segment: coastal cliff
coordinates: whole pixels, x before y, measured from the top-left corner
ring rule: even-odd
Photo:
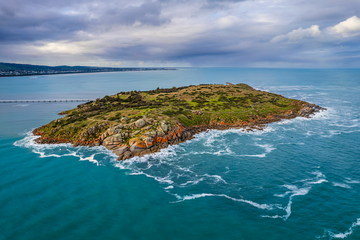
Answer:
[[[122,92],[80,105],[76,108],[60,113],[66,116],[34,130],[34,135],[39,135],[35,142],[42,144],[70,143],[74,146],[104,146],[119,156],[117,160],[125,160],[135,156],[141,156],[159,151],[163,148],[192,139],[194,134],[212,129],[246,128],[249,132],[253,129],[261,129],[268,123],[299,117],[309,117],[315,113],[326,109],[311,103],[293,99],[289,99],[277,94],[257,90],[245,84],[231,84],[225,85],[214,84],[193,86],[145,91]]]

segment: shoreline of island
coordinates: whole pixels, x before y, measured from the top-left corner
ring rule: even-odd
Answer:
[[[127,144],[114,144],[110,141],[106,141],[107,138],[116,135],[114,134],[106,134],[93,141],[82,141],[80,140],[74,141],[67,139],[58,139],[50,137],[44,137],[39,127],[31,132],[36,136],[41,136],[34,141],[39,144],[54,144],[69,143],[73,145],[73,147],[82,146],[94,147],[95,146],[104,146],[118,156],[117,160],[119,161],[142,156],[158,152],[162,149],[185,142],[194,138],[194,135],[211,130],[245,129],[245,131],[262,130],[270,123],[279,122],[285,119],[293,119],[297,117],[304,117],[309,118],[314,114],[318,112],[327,110],[327,109],[311,103],[302,104],[301,110],[297,113],[289,113],[281,115],[277,114],[271,114],[263,118],[259,118],[253,119],[248,122],[239,121],[236,123],[229,123],[214,121],[209,125],[205,125],[186,127],[178,120],[175,125],[168,128],[166,134],[156,135],[151,138],[151,143],[145,140],[145,144],[141,142],[137,141]],[[105,133],[112,132],[116,134],[117,126],[111,126]],[[143,119],[144,122],[149,119]]]
[[[227,83],[226,85],[220,84],[206,84],[167,88],[158,88],[153,90],[121,92],[78,105],[76,108],[60,112],[64,117],[55,120],[34,130],[33,135],[41,136],[34,141],[41,144],[71,143],[74,147],[79,146],[103,146],[112,151],[118,156],[118,160],[124,160],[137,156],[142,156],[159,151],[169,146],[181,143],[194,138],[195,134],[213,129],[222,130],[234,128],[241,128],[250,131],[255,129],[260,130],[270,123],[298,117],[310,117],[312,114],[326,109],[314,104],[299,100],[287,98],[278,94],[257,90],[246,84],[242,83],[237,84]]]

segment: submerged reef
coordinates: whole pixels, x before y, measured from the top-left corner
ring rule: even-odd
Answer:
[[[157,88],[156,90],[123,92],[78,105],[76,108],[58,113],[66,116],[51,122],[34,130],[32,134],[41,136],[35,142],[42,144],[70,143],[74,146],[103,146],[117,154],[119,161],[156,152],[171,145],[180,143],[190,139],[197,133],[213,129],[246,128],[249,132],[253,129],[261,129],[268,123],[299,117],[309,117],[315,113],[326,109],[314,104],[298,100],[286,98],[281,95],[257,90],[243,83],[237,84],[226,83],[228,85],[212,84],[163,89]]]

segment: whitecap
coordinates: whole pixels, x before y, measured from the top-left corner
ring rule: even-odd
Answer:
[[[360,218],[358,218],[356,222],[352,223],[351,227],[345,232],[343,233],[334,233],[328,230],[327,232],[330,237],[334,238],[338,238],[342,239],[346,238],[353,233],[354,228],[357,228],[355,227],[360,226]]]
[[[182,171],[191,173],[195,174],[195,172],[193,172],[190,168],[198,164],[194,164],[194,165],[187,167],[176,166],[177,168],[178,169]]]
[[[274,196],[283,198],[284,197],[291,193],[291,191],[288,191],[283,194],[274,194]]]
[[[216,194],[206,193],[202,193],[200,194],[196,194],[188,195],[181,197],[177,196],[180,200],[172,203],[177,203],[182,202],[188,200],[193,200],[199,198],[207,197],[211,196],[220,197],[224,197],[231,200],[238,202],[243,202],[251,205],[257,208],[267,210],[273,210],[274,208],[274,206],[273,205],[263,204],[259,204],[255,202],[248,200],[234,198],[224,194]]]
[[[251,205],[257,208],[267,210],[272,210],[274,209],[273,205],[263,204],[259,204],[255,202],[249,200],[239,199],[233,198],[228,196],[224,194],[220,194],[222,195],[218,195],[229,199],[230,199],[234,201],[243,202]]]
[[[219,156],[226,155],[234,155],[234,151],[233,153],[227,146],[227,148],[220,150],[216,152],[208,151],[204,151],[196,152],[198,151],[193,151],[186,153],[182,154],[185,155],[205,155],[203,154],[215,155]]]
[[[342,183],[333,182],[333,184],[332,182],[333,186],[344,188],[351,189],[351,187],[349,185]]]
[[[313,114],[312,114],[310,118],[301,118],[301,119],[306,121],[307,120],[325,120],[333,118],[338,116],[338,114],[336,110],[334,108],[326,106],[322,106],[324,107],[328,110],[322,111],[322,110]],[[296,117],[295,119],[297,119]]]
[[[356,180],[352,180],[351,178],[346,178],[345,182],[349,184],[360,184],[360,181]]]
[[[222,177],[218,175],[213,175],[205,174],[202,176],[210,178],[214,178],[216,182],[220,182],[220,181],[226,184],[228,183],[222,178]]]
[[[291,211],[292,201],[295,196],[300,196],[308,194],[309,190],[310,192],[311,187],[307,187],[303,188],[291,190],[293,191],[293,194],[290,195],[288,204],[285,209],[286,215],[283,216],[283,219],[286,220],[290,217],[291,213]]]
[[[186,187],[194,185],[196,185],[201,182],[207,180],[205,179],[209,179],[215,184],[219,182],[223,182],[224,184],[228,184],[227,183],[222,177],[218,175],[214,175],[206,174],[199,176],[196,174],[195,174],[192,179],[185,182],[186,183],[182,183],[178,186],[182,187]],[[207,182],[208,184],[212,184],[213,183]],[[188,175],[187,177],[189,177]]]
[[[256,144],[254,145],[262,148],[265,149],[265,153],[252,155],[240,155],[242,156],[253,157],[257,157],[262,158],[266,157],[266,155],[276,149],[276,148],[273,147],[273,145],[267,144],[262,144],[264,145],[258,144]]]
[[[228,148],[224,149],[226,150],[220,150],[212,154],[215,155],[219,156],[224,155],[232,155],[235,153],[233,152]]]
[[[360,132],[360,130],[347,131],[337,130],[329,130],[329,133],[327,134],[322,134],[321,137],[324,137],[329,138],[335,135],[346,134],[357,132]]]
[[[272,216],[267,215],[263,215],[260,217],[269,218],[275,219],[279,218],[283,218],[283,216],[276,215]]]
[[[142,171],[138,171],[136,172],[132,172],[127,174],[130,175],[145,175],[147,177],[152,178],[160,183],[165,183],[170,184],[170,185],[174,183],[171,179],[170,176],[172,172],[172,171],[169,172],[167,176],[163,177],[159,177],[148,174]]]
[[[255,145],[265,149],[266,153],[270,153],[271,151],[276,149],[277,148],[273,148],[273,145],[267,144],[262,144],[264,145],[259,144],[255,144]]]
[[[311,172],[311,174],[316,175],[316,178],[325,178],[325,175],[319,171],[313,171],[315,172]]]
[[[155,177],[154,179],[159,182],[161,183],[165,183],[172,184],[175,183],[167,177],[162,178],[158,177]]]
[[[98,165],[99,165],[99,162],[95,159],[94,158],[95,154],[94,154],[89,157],[85,157],[84,159],[81,155],[80,157],[79,155],[80,161],[87,161],[95,163]]]
[[[200,178],[195,180],[190,180],[184,183],[180,184],[182,186],[195,185],[204,180],[204,178]]]
[[[184,151],[184,149],[179,145],[173,145],[160,150],[160,152],[157,152],[145,155],[141,157],[137,156],[126,160],[126,161],[117,162],[116,161],[115,166],[120,168],[123,169],[133,169],[133,165],[134,166],[138,163],[147,163],[151,168],[152,161],[150,160],[156,159],[158,164],[161,164],[165,160],[168,164],[172,159],[174,160],[177,155],[177,151]]]
[[[264,154],[249,155],[243,155],[241,156],[251,157],[255,157],[262,158],[266,157],[266,153],[262,153]]]
[[[211,144],[218,138],[228,134],[230,133],[234,133],[242,135],[256,135],[256,136],[264,134],[275,131],[275,129],[270,125],[266,125],[263,129],[259,130],[260,129],[252,129],[247,127],[245,128],[232,128],[224,130],[220,130],[212,129],[205,132],[201,132],[201,133],[195,135],[195,139],[197,139],[197,141],[204,139],[206,140],[206,144],[203,145],[208,146],[212,146]],[[194,140],[189,140],[191,141],[195,140],[193,139]]]
[[[128,174],[126,175],[143,175],[144,174],[145,176],[145,173],[141,171],[137,172],[126,173]]]
[[[30,105],[28,104],[17,104],[12,106],[16,107],[26,107]]]
[[[216,196],[215,194],[204,193],[200,194],[195,194],[187,196],[179,197],[182,199],[176,202],[179,202],[185,201],[187,200],[191,200],[204,197],[211,196]]]
[[[274,218],[281,218],[285,221],[290,217],[291,213],[291,207],[293,202],[292,201],[295,196],[299,196],[306,195],[308,194],[312,187],[312,185],[319,184],[326,182],[329,182],[325,179],[325,175],[323,174],[319,171],[313,171],[315,172],[311,172],[311,174],[316,175],[315,178],[306,179],[297,181],[295,182],[302,182],[304,183],[302,187],[294,186],[296,185],[286,184],[282,186],[286,188],[289,190],[282,194],[274,194],[274,196],[283,198],[290,194],[289,201],[286,207],[282,208],[286,213],[285,215],[281,216],[278,215],[274,216],[265,215],[261,217]]]
[[[325,175],[319,171],[317,170],[313,172],[310,173],[317,176],[313,177],[315,178],[309,178],[301,180],[296,181],[295,183],[301,182],[305,182],[305,184],[319,184],[323,182],[329,182],[325,179]],[[317,167],[313,167],[316,168],[320,168],[319,166]],[[322,178],[324,179],[321,179]]]
[[[352,128],[359,127],[360,125],[359,123],[357,124],[348,125],[335,123],[334,124],[330,124],[328,125],[339,127]]]
[[[313,182],[309,182],[309,184],[320,184],[324,182],[329,182],[325,179],[320,179],[318,180]]]
[[[102,153],[116,159],[117,156],[106,149],[105,150],[101,147],[94,147],[90,149],[86,147],[78,146],[80,147],[72,147],[71,143],[55,144],[39,144],[34,141],[40,136],[34,136],[31,131],[26,133],[26,137],[13,143],[15,145],[13,146],[24,147],[32,150],[32,152],[38,154],[40,158],[44,158],[55,157],[57,158],[69,156],[73,156],[79,158],[79,161],[87,161],[95,163],[99,166],[99,162],[93,157],[97,154]],[[84,155],[86,153],[93,151],[97,152],[88,157],[84,157]],[[86,152],[83,155],[79,153],[81,150]],[[67,153],[61,153],[66,149]]]
[[[227,133],[225,133],[217,130],[210,130],[199,134],[198,137],[206,140],[203,145],[207,147],[212,147],[214,142],[218,139],[217,138],[222,136]]]

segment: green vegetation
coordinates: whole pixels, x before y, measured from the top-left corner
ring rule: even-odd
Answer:
[[[256,90],[245,84],[237,84],[235,85],[203,85],[164,89],[157,88],[156,90],[146,91],[141,91],[122,92],[80,105],[76,108],[61,113],[67,115],[63,118],[55,120],[39,129],[43,134],[44,137],[50,137],[58,139],[68,139],[72,141],[83,140],[89,141],[99,138],[109,127],[121,124],[131,132],[139,131],[144,129],[137,129],[133,123],[137,120],[145,118],[150,119],[153,124],[147,127],[147,131],[155,130],[164,121],[174,126],[178,120],[186,127],[190,127],[204,125],[208,125],[214,122],[229,124],[245,123],[256,119],[265,118],[272,114],[282,114],[297,113],[305,102],[297,100],[285,98],[280,95]]]

